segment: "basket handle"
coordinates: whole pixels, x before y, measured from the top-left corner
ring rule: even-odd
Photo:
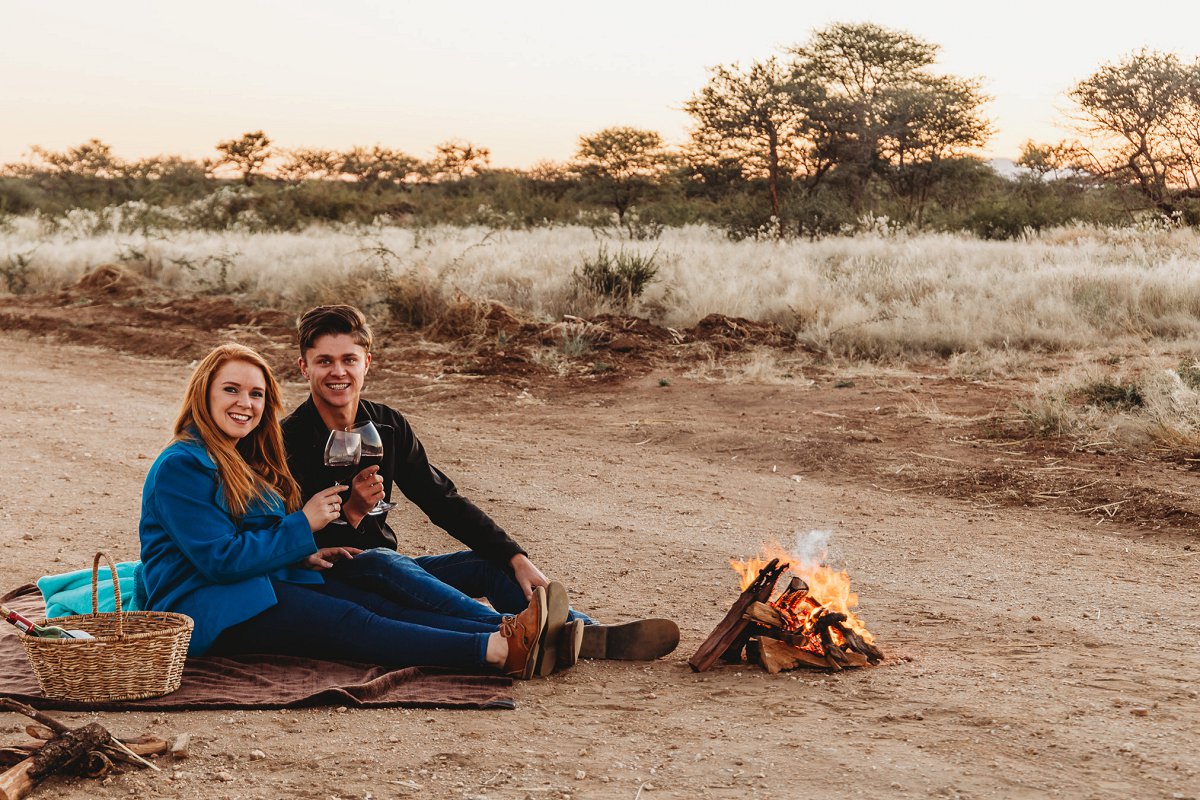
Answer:
[[[117,626],[117,639],[123,639],[123,622],[122,603],[119,582],[114,562],[104,551],[95,553],[92,570],[92,616],[99,615],[98,604],[98,573],[101,557],[105,559],[109,567],[113,585]]]

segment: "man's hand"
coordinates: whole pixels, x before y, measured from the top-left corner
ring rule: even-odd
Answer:
[[[385,491],[382,477],[378,475],[379,466],[375,465],[367,468],[358,473],[351,481],[349,498],[342,507],[343,514],[352,526],[357,527],[361,521],[375,506],[378,501],[384,498]]]
[[[298,564],[304,568],[321,571],[331,568],[337,560],[350,559],[363,552],[361,549],[352,547],[328,547],[319,550]]]
[[[514,576],[521,588],[527,600],[532,597],[534,587],[540,586],[544,587],[548,586],[549,581],[546,577],[525,554],[517,554],[509,561],[514,571]]]

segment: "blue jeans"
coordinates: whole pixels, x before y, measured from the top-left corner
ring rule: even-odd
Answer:
[[[370,590],[331,580],[323,585],[295,584],[272,580],[278,603],[248,620],[223,631],[210,652],[215,655],[266,653],[364,662],[394,667],[426,665],[475,670],[485,665],[488,636],[497,630],[499,615],[492,612],[495,624],[418,610],[414,618],[414,610]]]
[[[337,562],[325,575],[328,583],[345,583],[374,592],[414,609],[499,625],[500,616],[508,614],[519,614],[529,605],[519,584],[509,574],[469,550],[441,555],[410,557],[386,548],[373,548],[349,560]],[[580,619],[586,624],[594,624],[593,619],[571,608],[567,619]],[[471,598],[485,597],[496,612],[486,608]],[[414,616],[411,621],[422,621],[424,617]]]

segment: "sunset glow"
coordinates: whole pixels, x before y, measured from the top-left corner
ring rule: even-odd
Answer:
[[[806,38],[814,28],[840,21],[867,21],[905,30],[941,46],[937,70],[983,79],[996,134],[981,156],[1015,157],[1022,141],[1060,139],[1066,89],[1100,65],[1145,45],[1193,58],[1200,7],[1164,2],[1143,2],[1135,16],[1080,10],[1077,5],[1022,2],[984,4],[967,15],[959,4],[856,2],[821,6],[778,2],[755,4],[740,11],[726,3],[684,2],[643,3],[615,0],[601,7],[544,2],[438,4],[348,2],[335,5],[304,0],[284,5],[259,1],[208,3],[201,17],[193,6],[122,1],[103,4],[5,3],[0,14],[6,45],[0,53],[1,163],[19,160],[32,145],[62,149],[96,136],[126,159],[169,152],[196,159],[212,155],[215,142],[261,128],[280,146],[342,148],[379,143],[426,159],[436,143],[456,137],[488,146],[495,166],[526,167],[542,159],[562,160],[573,154],[579,135],[616,124],[657,129],[670,144],[684,140],[690,122],[680,105],[705,82],[707,66],[767,58]]]

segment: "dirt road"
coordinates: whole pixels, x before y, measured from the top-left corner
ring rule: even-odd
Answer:
[[[1005,510],[875,488],[876,477],[807,475],[804,463],[768,463],[780,437],[813,407],[836,413],[841,396],[818,389],[694,384],[672,376],[670,387],[648,378],[591,390],[525,388],[463,377],[430,377],[383,366],[370,394],[407,412],[435,461],[526,547],[545,571],[568,584],[577,605],[610,622],[649,614],[677,618],[684,638],[676,654],[652,665],[586,661],[571,671],[517,686],[517,711],[336,710],[102,715],[109,727],[127,733],[194,733],[193,756],[172,771],[124,775],[109,787],[58,779],[38,792],[64,800],[123,795],[172,798],[634,797],[1143,798],[1200,798],[1200,592],[1200,547],[1183,532],[1136,533],[1042,511]],[[4,334],[0,346],[6,379],[0,397],[0,543],[0,584],[6,589],[44,574],[84,567],[98,547],[121,559],[137,558],[137,508],[144,473],[167,438],[188,365]],[[848,570],[862,599],[861,614],[890,658],[886,666],[835,675],[721,667],[697,676],[685,663],[739,592],[728,560],[812,530],[832,530],[832,561]],[[447,551],[455,542],[410,512],[395,521],[415,553]],[[22,741],[24,720],[0,717],[0,744]],[[303,386],[286,376],[289,405],[302,398]]]

